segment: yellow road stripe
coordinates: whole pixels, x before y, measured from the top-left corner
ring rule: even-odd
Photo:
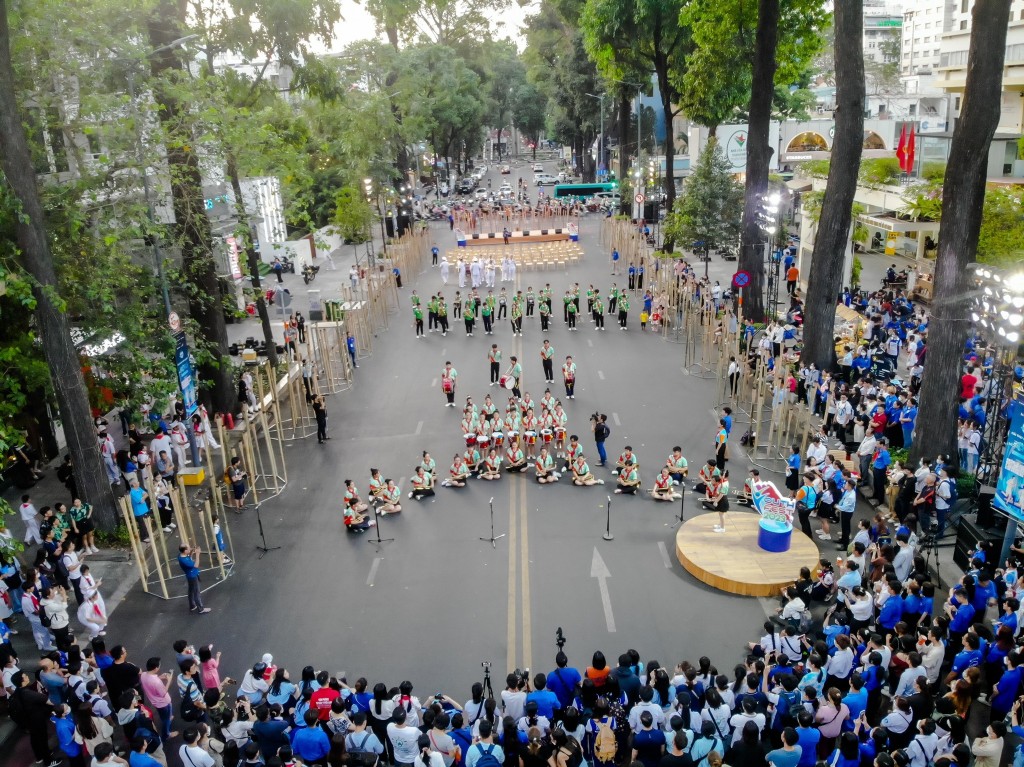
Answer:
[[[528,534],[528,514],[525,481],[520,493],[521,549],[521,559],[522,624],[523,646],[523,668],[532,668],[532,630],[531,601],[529,567]]]
[[[516,488],[520,483],[513,480],[510,484],[510,498],[508,527],[509,545],[509,567],[507,621],[507,650],[506,673],[516,667],[517,603],[517,550],[516,546],[517,536],[516,513]]]

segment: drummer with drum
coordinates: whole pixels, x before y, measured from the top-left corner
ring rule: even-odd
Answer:
[[[562,372],[566,395],[567,399],[574,399],[574,391],[576,375],[576,366],[571,356],[566,356],[566,361],[562,367]]]
[[[535,457],[536,453],[536,447],[539,435],[538,431],[540,427],[532,407],[530,407],[523,418],[522,423],[523,435],[526,446],[526,453],[529,458]]]
[[[446,361],[444,370],[441,375],[441,385],[442,391],[446,398],[446,407],[455,407],[454,401],[456,385],[456,381],[458,374],[452,365],[450,361]]]

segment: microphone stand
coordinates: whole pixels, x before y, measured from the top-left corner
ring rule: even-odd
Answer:
[[[603,540],[609,541],[613,540],[614,537],[611,532],[610,527],[610,510],[611,500],[610,495],[607,498],[607,502],[606,509],[607,513],[606,526],[606,530],[603,536]]]
[[[263,544],[255,547],[261,552],[258,558],[262,559],[265,554],[271,551],[280,549],[282,547],[278,546],[268,547],[260,514],[261,504],[257,503],[255,507],[256,511],[259,533]]]
[[[380,525],[380,516],[378,508],[376,504],[370,504],[373,509],[375,518],[376,538],[367,539],[368,542],[376,546],[379,552],[381,545],[388,542],[392,542],[396,539],[392,537],[386,538],[381,538]]]
[[[482,541],[488,541],[492,543],[492,548],[496,549],[496,540],[506,537],[506,534],[502,534],[495,536],[494,531],[494,520],[493,497],[491,497],[489,501],[490,511],[490,524],[491,534],[489,538],[482,537],[478,538]]]

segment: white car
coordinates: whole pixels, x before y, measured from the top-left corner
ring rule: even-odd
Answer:
[[[499,190],[499,195],[503,197],[509,197],[512,193],[512,189],[510,183],[503,183]]]
[[[478,200],[484,200],[488,198],[488,190],[482,187],[480,187],[475,190],[475,198]]]
[[[542,173],[544,172],[544,168],[543,164],[539,163],[537,163],[533,165],[533,169],[534,173]]]
[[[534,182],[536,186],[552,185],[556,185],[558,181],[557,177],[551,174],[539,173],[534,176]]]

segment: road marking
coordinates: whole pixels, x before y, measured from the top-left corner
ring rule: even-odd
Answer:
[[[671,569],[672,565],[669,557],[666,545],[664,541],[659,541],[658,545],[661,556],[666,569]]]
[[[374,580],[382,558],[378,557],[373,560],[368,577],[366,581],[366,585],[372,587],[374,584]]]
[[[685,376],[689,376],[690,374],[689,370],[685,367],[681,367],[680,369],[682,374]]]
[[[420,420],[417,425],[417,427],[414,433],[417,436],[421,434],[424,425],[424,421]]]
[[[438,378],[434,378],[431,384],[431,388],[436,388],[438,384]]]
[[[401,489],[404,485],[405,479],[406,479],[403,475],[396,484],[397,488],[401,491]]]
[[[516,668],[516,652],[517,574],[516,570],[517,562],[517,539],[518,529],[516,523],[516,490],[521,483],[513,481],[510,485],[509,519],[508,524],[509,548],[509,564],[507,622],[507,657],[506,668]]]
[[[612,412],[612,417],[613,421],[616,426],[621,426],[620,418],[616,412]]]
[[[587,343],[589,347],[593,347],[593,343],[592,339],[588,339],[587,342]]]
[[[523,668],[532,668],[532,627],[531,598],[529,570],[528,531],[528,513],[525,482],[520,489],[521,555],[521,574],[522,614]]]
[[[607,583],[607,579],[611,576],[610,572],[599,553],[596,547],[594,549],[590,574],[592,578],[597,578],[606,622],[607,631],[610,633],[616,633],[616,628]]]
[[[600,380],[605,380],[605,376],[603,372],[604,371],[597,370],[597,374]]]

